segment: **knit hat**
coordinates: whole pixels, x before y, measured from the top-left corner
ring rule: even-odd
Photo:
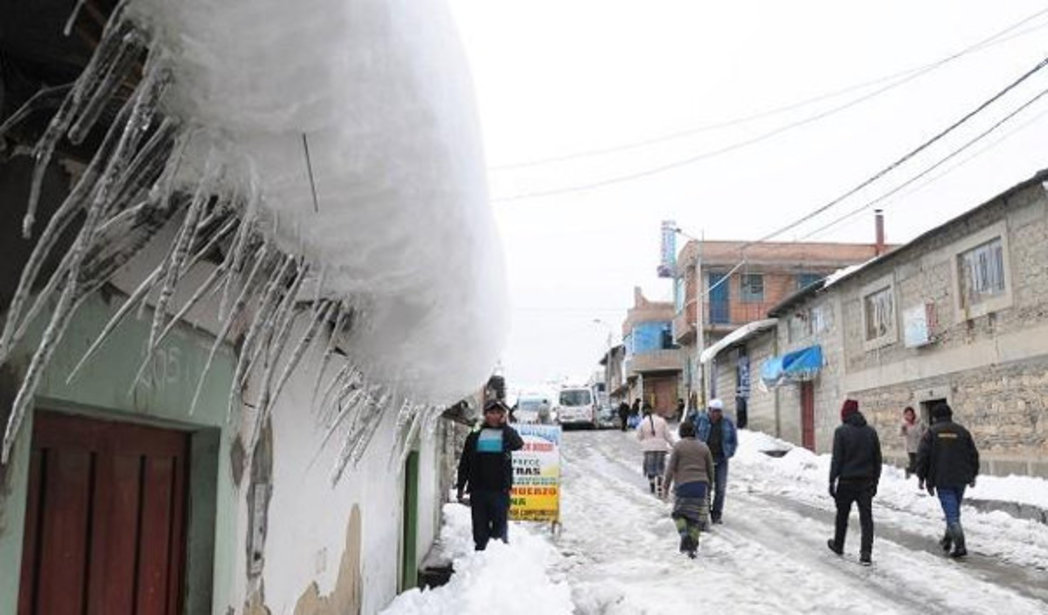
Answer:
[[[952,417],[952,410],[948,404],[943,402],[934,406],[931,411],[932,418],[937,419],[948,418]]]
[[[708,405],[709,409],[714,410],[723,410],[723,402],[720,398],[711,399]]]
[[[842,405],[840,413],[842,423],[851,415],[859,412],[859,406],[857,401],[852,399],[846,399]]]

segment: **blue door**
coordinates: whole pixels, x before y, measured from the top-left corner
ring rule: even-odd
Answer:
[[[725,279],[725,274],[721,273],[708,273],[708,297],[710,309],[710,322],[713,324],[727,324],[731,322],[730,307],[730,281]]]

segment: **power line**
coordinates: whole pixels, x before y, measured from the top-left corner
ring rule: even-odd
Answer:
[[[1047,7],[972,45],[932,63],[908,69],[792,103],[741,117],[696,127],[628,143],[533,160],[492,166],[489,170],[507,170],[531,167],[631,150],[719,129],[747,123],[800,108],[887,81],[903,78],[874,93],[876,95],[903,85],[924,74],[971,53],[995,46],[1044,28],[1048,23],[1039,25],[1005,37],[1005,35],[1048,12]]]
[[[933,171],[987,136],[1020,113],[1048,94],[1047,88],[1030,99],[984,131],[980,133],[949,154],[893,189],[875,198],[805,235],[802,239],[808,238],[836,225],[890,197]]]
[[[772,239],[814,218],[877,181],[943,138],[957,128],[998,100],[1048,65],[1047,57],[1017,79],[953,123],[949,126],[848,191],[790,223],[754,241],[747,243],[746,246]]]

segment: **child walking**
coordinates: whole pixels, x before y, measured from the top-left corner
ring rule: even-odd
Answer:
[[[681,537],[679,550],[694,559],[696,555],[701,530],[707,527],[709,515],[709,485],[714,481],[714,461],[709,448],[705,443],[695,438],[695,428],[692,422],[683,422],[679,428],[680,440],[674,445],[667,464],[663,484],[667,492],[675,485],[673,510],[671,515]]]

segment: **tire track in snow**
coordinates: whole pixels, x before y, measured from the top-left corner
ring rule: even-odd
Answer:
[[[698,598],[707,606],[719,605],[737,611],[777,613],[788,612],[921,612],[998,613],[1003,606],[1013,613],[1044,613],[1048,606],[981,578],[963,565],[881,536],[875,541],[873,569],[842,561],[826,549],[824,540],[832,534],[832,515],[815,514],[760,493],[736,477],[731,481],[726,523],[703,535],[699,559],[691,563],[676,553],[677,534],[668,516],[669,505],[651,497],[639,469],[640,447],[626,434],[602,432],[566,435],[564,448],[563,533],[560,546],[566,557],[559,571],[572,586],[578,613],[651,613],[692,611]],[[858,533],[849,536],[849,551],[857,551]]]

